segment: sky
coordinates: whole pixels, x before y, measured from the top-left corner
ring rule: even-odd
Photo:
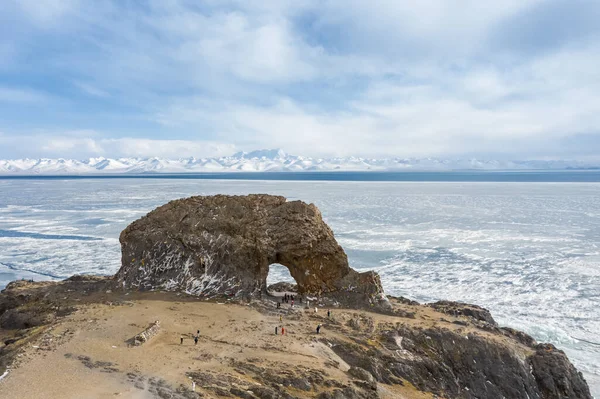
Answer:
[[[289,153],[308,156],[423,157],[470,157],[504,159],[600,159],[600,2],[596,0],[423,0],[417,1],[389,0],[204,0],[3,0],[0,5],[0,159],[50,157],[83,158],[94,157],[214,157],[263,148],[281,148]]]

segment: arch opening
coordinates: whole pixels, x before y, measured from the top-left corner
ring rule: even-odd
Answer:
[[[266,290],[268,295],[275,296],[282,296],[286,293],[290,294],[294,294],[298,292],[298,283],[291,274],[288,267],[279,263],[273,263],[269,265],[266,281]]]

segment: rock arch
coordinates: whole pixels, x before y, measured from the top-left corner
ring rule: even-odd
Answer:
[[[214,196],[198,196],[169,202],[129,225],[120,235],[122,250],[122,265],[114,279],[125,288],[179,290],[198,295],[228,294],[233,295],[250,295],[265,291],[269,265],[275,262],[287,266],[298,285],[299,292],[312,294],[350,292],[373,297],[382,296],[383,291],[376,272],[358,273],[349,267],[347,256],[324,221],[316,206],[299,201],[287,201],[284,197],[267,195],[231,196],[218,195]]]

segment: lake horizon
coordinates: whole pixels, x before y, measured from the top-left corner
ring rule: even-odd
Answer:
[[[567,170],[465,170],[443,171],[331,171],[265,172],[229,172],[207,173],[173,173],[111,174],[19,175],[0,175],[0,180],[70,180],[93,179],[181,179],[204,180],[245,180],[268,181],[338,181],[375,182],[508,182],[516,183],[520,182],[561,183],[600,183],[600,170],[595,169],[583,170]]]

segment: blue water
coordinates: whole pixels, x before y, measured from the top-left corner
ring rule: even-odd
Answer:
[[[564,349],[589,382],[595,395],[600,397],[600,237],[600,183],[556,181],[568,174],[544,172],[544,176],[554,176],[554,182],[451,182],[226,180],[186,179],[166,177],[114,179],[83,178],[0,179],[0,287],[15,278],[49,279],[66,277],[74,273],[113,274],[120,265],[119,234],[129,223],[170,200],[193,195],[266,193],[278,194],[316,204],[348,254],[351,265],[359,270],[374,269],[380,274],[387,292],[421,301],[444,299],[467,301],[489,308],[499,323],[526,331],[541,341],[549,341]],[[269,281],[286,278],[284,271],[273,266]],[[573,172],[578,176],[594,176],[596,172]]]
[[[321,172],[238,172],[167,174],[157,173],[137,174],[51,176],[0,176],[0,179],[32,180],[97,179],[190,179],[213,180],[271,180],[294,181],[393,181],[436,182],[600,182],[600,170],[568,170],[550,171],[546,170],[508,171],[467,171],[410,172]]]
[[[26,232],[10,230],[4,230],[0,229],[0,238],[4,237],[19,238],[49,239],[60,240],[80,240],[87,241],[102,240],[102,238],[96,237],[85,236],[77,235],[67,235],[45,234],[38,233],[32,232]]]

